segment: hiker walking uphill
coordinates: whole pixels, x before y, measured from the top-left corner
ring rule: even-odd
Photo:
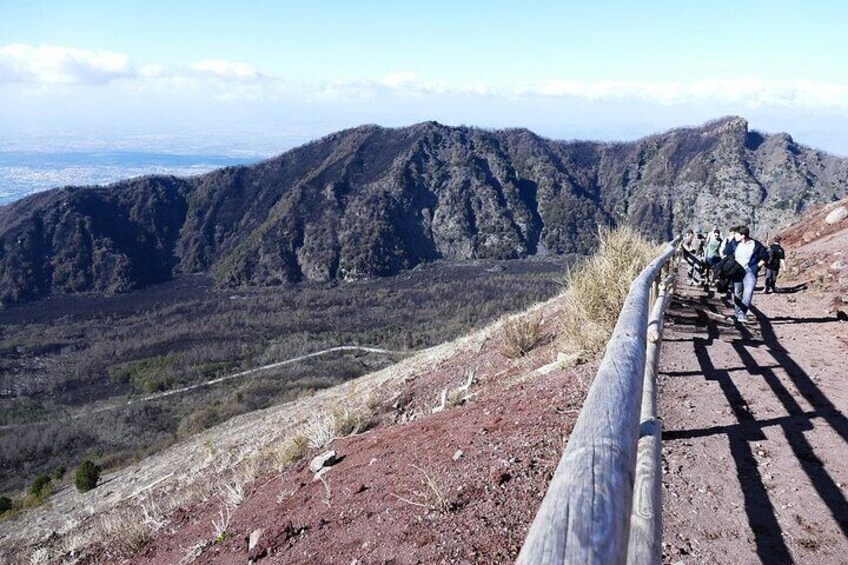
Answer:
[[[734,226],[728,229],[728,235],[721,247],[720,254],[722,258],[729,256],[733,256],[734,251],[737,243],[735,236],[737,227]]]
[[[711,232],[704,249],[704,261],[707,267],[707,281],[709,284],[713,267],[721,260],[721,253],[722,244],[721,233],[718,228],[714,228]]]
[[[695,234],[694,230],[689,229],[684,236],[682,243],[683,256],[689,267],[687,274],[690,286],[702,283],[702,279],[705,275],[706,268],[704,264],[701,260],[703,254],[704,242],[702,234]]]
[[[734,312],[736,320],[741,323],[748,323],[748,311],[750,307],[757,279],[759,269],[765,265],[769,258],[767,249],[758,241],[751,238],[748,226],[737,226],[734,236],[736,244],[733,250],[733,255],[737,263],[746,270],[741,282],[733,282],[734,300]]]
[[[777,234],[772,240],[771,244],[768,248],[768,260],[766,264],[765,279],[765,295],[776,291],[776,280],[780,270],[785,262],[785,251],[780,245],[781,237]]]
[[[704,259],[708,266],[711,267],[718,263],[721,258],[721,253],[720,253],[723,242],[720,230],[716,228],[711,233],[710,237],[707,242],[704,249]]]

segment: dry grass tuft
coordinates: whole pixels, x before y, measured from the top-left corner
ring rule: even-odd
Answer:
[[[212,519],[213,531],[212,543],[219,543],[231,536],[228,530],[232,517],[232,510],[230,506],[224,503],[219,509],[219,516],[217,520],[216,519]]]
[[[364,408],[359,409],[344,405],[338,404],[328,410],[324,410],[313,416],[304,424],[302,431],[307,440],[308,448],[322,448],[327,446],[335,439],[356,434],[365,428],[369,419]]]
[[[127,509],[120,512],[108,514],[102,518],[100,532],[103,537],[102,542],[104,546],[114,557],[127,558],[134,556],[139,550],[151,537],[154,532],[150,524],[146,523],[141,513],[136,509]]]
[[[235,478],[231,481],[223,484],[219,486],[219,495],[223,502],[229,507],[235,508],[241,504],[245,497],[244,488],[244,484]]]
[[[437,514],[446,514],[450,512],[452,508],[444,494],[442,489],[436,480],[434,475],[425,469],[415,465],[409,465],[413,468],[420,472],[423,476],[421,482],[422,489],[412,491],[410,497],[402,497],[393,493],[392,494],[397,499],[410,505],[426,509],[429,512]]]
[[[308,447],[309,439],[303,434],[297,434],[292,437],[288,438],[277,448],[273,450],[272,455],[273,465],[280,471],[300,460],[304,458],[308,451]]]
[[[511,360],[524,356],[541,342],[541,315],[537,313],[532,315],[526,315],[514,317],[504,322],[501,332],[499,348],[500,353]]]
[[[602,352],[611,335],[632,281],[658,253],[657,246],[630,227],[622,227],[614,230],[602,229],[599,233],[599,247],[594,255],[566,273],[566,288],[564,292],[563,311],[558,334],[557,346],[560,351],[580,351],[592,357]]]
[[[37,548],[31,555],[29,561],[29,565],[47,565],[49,562],[49,551],[45,548]]]

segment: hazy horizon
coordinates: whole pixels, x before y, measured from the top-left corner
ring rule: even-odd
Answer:
[[[291,131],[272,137],[245,132],[240,137],[220,132],[221,139],[198,132],[195,137],[184,132],[178,136],[157,135],[150,138],[141,134],[130,136],[111,135],[84,137],[77,132],[73,135],[52,130],[38,131],[28,139],[22,135],[17,143],[6,139],[0,146],[0,205],[7,204],[34,193],[69,185],[102,185],[130,178],[154,174],[189,176],[205,173],[225,166],[250,164],[281,154],[339,130],[366,124],[357,124],[320,131],[310,138],[308,133]],[[610,129],[585,129],[582,135],[549,135],[537,129],[526,128],[550,139],[606,142],[638,140],[646,136],[681,127],[695,127],[724,116],[714,116],[699,123],[682,123],[662,129],[643,131],[637,127],[621,127],[617,135],[609,135]],[[755,127],[749,120],[749,128],[764,133],[788,133],[799,143],[821,150],[828,150],[805,142],[793,132],[777,132]],[[495,129],[503,129],[471,124],[444,124]],[[407,127],[419,122],[389,126],[373,124],[384,127]]]

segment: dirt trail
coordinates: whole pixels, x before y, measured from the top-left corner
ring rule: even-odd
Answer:
[[[732,309],[711,293],[685,286],[675,299],[669,312],[661,362],[659,412],[663,420],[663,447],[664,563],[695,563],[837,563],[848,564],[848,466],[848,370],[848,324],[828,313],[825,303],[803,292],[753,296],[755,321],[744,327],[721,318]]]

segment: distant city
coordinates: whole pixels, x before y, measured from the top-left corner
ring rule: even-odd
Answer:
[[[314,131],[288,130],[281,129],[272,134],[240,133],[216,131],[204,133],[188,130],[179,134],[161,135],[73,131],[43,128],[15,132],[0,139],[0,205],[4,205],[34,193],[58,187],[101,185],[144,175],[166,175],[187,176],[201,174],[221,167],[253,163],[279,154],[319,136]]]
[[[188,155],[134,152],[60,153],[14,152],[0,152],[0,205],[5,204],[43,190],[69,185],[80,186],[108,184],[122,179],[155,174],[185,176],[201,174],[220,167],[250,163],[260,160],[263,156],[256,156],[252,158],[221,155]]]

